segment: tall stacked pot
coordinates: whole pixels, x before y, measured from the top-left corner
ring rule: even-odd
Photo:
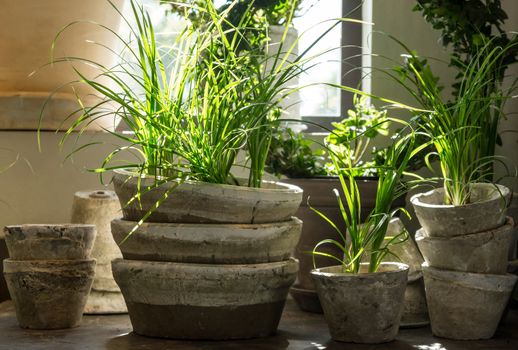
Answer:
[[[512,237],[513,220],[506,215],[511,192],[505,186],[479,183],[473,185],[470,204],[459,206],[443,205],[444,193],[442,188],[414,196],[411,200],[422,228],[416,232],[416,241],[425,260],[423,269],[427,301],[433,335],[447,338],[463,340],[491,338],[494,334],[518,277],[506,273],[508,252]]]
[[[113,182],[123,210],[123,219],[112,221],[112,234],[120,246],[124,258],[114,260],[112,266],[114,277],[123,294],[135,333],[148,336],[184,339],[236,339],[268,336],[276,332],[288,291],[296,276],[298,264],[290,255],[298,241],[302,222],[291,216],[297,211],[303,192],[295,186],[277,183],[264,183],[262,189],[195,182],[169,183],[154,186],[154,179],[136,177],[127,172],[117,172],[114,177]],[[139,185],[142,193],[139,200],[134,199]],[[144,223],[138,222],[150,212]]]
[[[9,226],[5,228],[7,246],[10,258],[3,261],[4,274],[10,294],[15,306],[18,323],[22,328],[41,329],[54,329],[67,328],[79,326],[90,289],[94,278],[96,261],[90,257],[96,231],[94,225],[83,225],[65,224],[63,225],[25,225]]]

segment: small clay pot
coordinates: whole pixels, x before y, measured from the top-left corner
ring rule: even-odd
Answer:
[[[497,274],[505,274],[508,263],[508,252],[512,237],[514,224],[512,218],[508,217],[506,223],[498,228],[461,236],[449,237],[426,237],[425,233],[423,229],[418,230],[415,237],[418,245],[429,266],[442,269],[466,272]]]
[[[253,264],[288,260],[300,237],[302,222],[295,217],[290,220],[276,223],[258,224],[189,224],[157,223],[147,222],[140,225],[136,231],[127,236],[136,226],[137,222],[122,220],[112,220],[112,233],[116,242],[123,242],[120,246],[124,259],[137,260],[201,263],[224,264]]]
[[[4,230],[6,242],[10,258],[14,260],[82,260],[90,258],[91,251],[93,246],[96,234],[96,229],[94,225],[74,224],[44,225],[46,224],[28,224],[20,225],[6,226]]]
[[[342,266],[327,267],[313,270],[310,274],[313,276],[332,338],[337,341],[360,343],[382,343],[392,341],[397,335],[403,310],[403,305],[405,290],[407,285],[408,265],[397,263],[391,263],[383,262],[377,273],[367,273],[367,265],[363,263],[359,274],[341,273]]]
[[[437,269],[424,264],[423,269],[427,302],[431,324],[432,333],[437,336],[451,339],[464,340],[488,339],[493,336],[508,302],[518,277],[510,274],[498,275],[460,272]]]
[[[56,329],[76,327],[80,324],[83,312],[95,273],[95,260],[53,261],[21,261],[6,259],[3,263],[5,277],[9,291],[15,306],[18,322],[21,328],[40,329]]]
[[[459,206],[447,205],[444,204],[444,188],[439,188],[428,192],[415,195],[410,199],[420,224],[428,237],[447,237],[458,236],[490,230],[498,227],[504,224],[506,217],[507,210],[510,200],[510,191],[506,186],[484,183],[477,183],[472,185],[471,199],[471,203]]]

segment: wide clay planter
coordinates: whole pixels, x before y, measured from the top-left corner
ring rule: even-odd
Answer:
[[[507,217],[506,223],[498,228],[461,236],[447,237],[427,237],[423,229],[418,230],[415,237],[418,245],[428,265],[436,268],[466,272],[496,274],[505,274],[508,264],[508,251],[512,238],[514,224],[512,218]]]
[[[407,283],[408,265],[397,263],[382,263],[377,273],[365,273],[367,265],[362,264],[362,271],[358,274],[351,274],[341,273],[342,266],[335,266],[316,269],[311,272],[315,282],[324,313],[332,338],[337,341],[360,343],[382,343],[392,341],[397,335],[403,310],[404,295]]]
[[[287,221],[296,213],[302,198],[302,190],[296,186],[280,183],[264,181],[261,188],[253,188],[245,186],[229,185],[187,181],[179,185],[175,183],[165,183],[146,192],[146,188],[155,185],[155,179],[148,177],[139,178],[126,171],[119,170],[115,172],[113,179],[114,187],[121,204],[124,219],[138,222],[147,213],[152,211],[146,222],[192,223],[237,223],[252,224]],[[139,184],[142,192],[139,202],[135,197]],[[158,208],[152,210],[158,202],[161,202]]]
[[[125,298],[134,332],[141,335],[158,337],[182,339],[237,339],[269,336],[275,333],[281,316],[288,290],[295,279],[297,270],[296,260],[262,264],[238,265],[191,264],[181,263],[141,261],[117,259],[112,264],[114,276]]]
[[[296,284],[289,292],[302,310],[319,313],[323,313],[310,272],[314,267],[313,258],[308,252],[312,251],[317,243],[327,238],[337,239],[337,232],[308,206],[308,198],[310,206],[320,211],[336,223],[341,230],[345,231],[342,215],[335,196],[332,190],[342,188],[338,177],[316,177],[314,178],[294,178],[282,179],[283,182],[294,185],[303,189],[303,198],[300,206],[295,215],[303,221],[301,238],[295,249],[294,255],[299,261],[299,271]],[[374,207],[378,181],[374,178],[357,178],[357,182],[362,200],[362,221],[366,218],[368,214]],[[324,257],[315,257],[316,266],[323,267],[335,265],[337,261]],[[338,257],[341,253],[338,248],[330,245],[321,246],[321,251]],[[402,198],[394,203],[394,207],[404,207],[406,199]]]
[[[17,317],[20,327],[34,329],[54,329],[69,328],[79,326],[95,272],[95,260],[47,261],[18,261],[6,258],[3,263],[5,277],[11,297],[14,303]]]
[[[6,242],[10,258],[14,260],[82,260],[89,258],[94,242],[96,234],[96,229],[94,225],[76,224],[46,225],[36,224],[30,224],[26,225],[18,225],[8,226],[4,228]]]
[[[65,56],[86,58],[110,68],[117,63],[118,56],[109,50],[118,51],[118,39],[113,33],[91,22],[99,23],[117,32],[121,22],[121,17],[108,1],[57,0],[47,1],[23,0],[0,0],[0,22],[2,26],[0,33],[0,109],[0,129],[37,129],[48,130],[65,129],[72,124],[73,117],[65,122],[66,117],[79,108],[76,95],[81,96],[85,105],[93,105],[99,102],[98,92],[84,84],[75,84],[74,88],[62,85],[79,80],[74,67],[87,77],[94,78],[102,72],[94,66],[70,61],[49,65],[51,58],[51,48],[56,36],[61,29],[72,22],[82,22],[68,27],[56,43],[53,53],[54,60]],[[95,121],[86,128],[92,130],[114,129],[114,116],[108,116]],[[122,11],[125,0],[111,0]],[[40,117],[43,106],[47,102],[40,125]],[[50,94],[57,91],[50,99]]]
[[[478,183],[473,185],[470,204],[460,206],[444,205],[444,189],[442,188],[415,195],[410,200],[413,206],[418,219],[427,236],[432,237],[448,237],[459,236],[494,229],[504,224],[508,205],[510,200],[510,191],[506,186],[483,183]]]
[[[510,297],[518,277],[510,274],[499,275],[471,273],[442,270],[430,267],[425,264],[423,268],[427,301],[433,334],[440,337],[462,340],[488,339],[493,336]]]
[[[136,222],[123,220],[113,220],[111,224],[112,228],[112,233],[116,242],[123,242],[120,246],[124,259],[138,260],[222,264],[253,264],[289,260],[292,252],[299,239],[302,226],[302,222],[295,217],[290,220],[276,223],[256,224],[192,224],[158,223],[146,222],[140,225],[136,231],[127,236],[136,226]]]

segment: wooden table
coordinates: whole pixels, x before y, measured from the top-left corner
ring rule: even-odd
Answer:
[[[433,337],[429,327],[400,330],[397,340],[390,343],[378,345],[364,345],[340,343],[331,341],[323,315],[300,312],[292,300],[288,300],[277,335],[269,338],[240,341],[219,341],[215,342],[199,341],[176,341],[143,337],[131,333],[132,329],[127,315],[84,316],[82,326],[74,329],[47,331],[24,330],[18,327],[13,306],[10,301],[0,303],[0,350],[17,350],[47,349],[56,350],[124,350],[128,349],[143,350],[165,350],[169,349],[180,350],[202,349],[211,350],[227,349],[236,350],[268,350],[292,349],[303,350],[369,349],[407,350],[405,349],[429,350],[518,349],[518,310],[511,310],[505,318],[493,339],[484,341],[454,341]]]

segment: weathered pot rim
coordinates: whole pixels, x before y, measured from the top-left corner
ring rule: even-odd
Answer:
[[[496,228],[463,235],[446,237],[444,236],[427,236],[424,228],[421,228],[416,231],[415,238],[416,242],[423,240],[434,241],[459,241],[472,240],[477,238],[481,236],[490,235],[502,231],[511,230],[514,226],[514,222],[512,217],[506,215],[506,219],[505,224]]]
[[[248,272],[253,274],[263,270],[268,271],[285,268],[292,268],[294,273],[298,268],[298,260],[294,258],[289,258],[289,260],[274,262],[250,264],[213,264],[191,263],[160,261],[134,260],[131,260],[120,258],[112,260],[112,265],[115,266],[120,264],[124,265],[139,264],[146,265],[151,268],[156,267],[158,268],[163,267],[178,267],[179,269],[190,270],[198,270],[205,271],[205,274],[216,274],[220,273],[228,276],[228,271],[233,269],[242,271],[241,275],[245,276],[247,271]],[[194,278],[199,278],[199,276],[194,276]]]
[[[321,278],[342,278],[373,277],[378,276],[382,274],[395,274],[403,272],[409,269],[409,266],[406,264],[398,262],[381,262],[380,267],[388,268],[388,270],[374,272],[372,273],[366,272],[354,273],[332,272],[334,270],[343,266],[337,265],[320,268],[311,270],[311,275]],[[359,264],[363,267],[368,266],[368,262]]]
[[[514,287],[515,284],[518,279],[518,276],[509,273],[501,274],[494,274],[465,272],[441,269],[429,266],[425,261],[422,265],[424,275],[426,281],[426,274],[430,275],[434,279],[444,281],[442,282],[454,283],[464,276],[477,282],[471,284],[465,281],[458,281],[459,284],[471,289],[475,289],[483,291],[511,291]]]
[[[67,260],[17,260],[9,258],[3,260],[4,273],[11,273],[10,269],[24,270],[26,269],[31,271],[48,273],[55,269],[62,271],[67,270],[71,272],[81,273],[81,268],[95,272],[96,259],[93,258],[89,259]]]
[[[29,224],[13,225],[9,225],[5,226],[4,230],[4,232],[6,228],[33,228],[31,227],[38,228],[50,228],[52,227],[69,229],[70,228],[88,228],[92,227],[95,228],[95,225],[91,224],[86,224],[64,223],[62,224]]]
[[[251,224],[243,223],[224,223],[220,224],[214,223],[188,223],[148,222],[148,221],[141,223],[141,227],[151,227],[156,226],[186,228],[193,228],[200,227],[206,230],[216,229],[219,231],[226,228],[238,228],[252,230],[261,229],[265,229],[270,227],[300,225],[304,223],[301,220],[292,216],[290,220],[275,222]],[[121,218],[112,219],[112,223],[123,225],[131,225],[136,226],[138,222]],[[138,229],[133,233],[139,233]]]
[[[236,190],[253,193],[285,193],[294,194],[301,193],[304,191],[297,186],[291,184],[280,182],[263,180],[262,183],[273,187],[275,188],[262,187],[258,188],[245,186],[241,186],[226,184],[218,184],[192,180],[186,180],[179,185],[182,186],[201,186],[211,188],[221,188],[236,191]],[[130,178],[135,178],[139,177],[144,180],[154,180],[154,177],[148,175],[136,173],[127,169],[115,169],[114,172],[117,175],[126,176]],[[163,185],[165,185],[174,181],[168,181]],[[239,180],[245,180],[243,179],[238,179]]]
[[[476,205],[490,201],[500,198],[504,199],[506,197],[510,195],[510,189],[507,187],[499,184],[485,183],[476,183],[472,186],[481,187],[489,187],[493,188],[497,186],[501,193],[495,190],[490,198],[474,202],[459,206],[451,205],[453,204],[426,203],[423,199],[431,197],[434,193],[444,191],[444,188],[437,188],[423,193],[419,193],[414,195],[410,198],[410,202],[415,206],[426,208],[442,209],[455,208],[469,208],[474,205]]]

